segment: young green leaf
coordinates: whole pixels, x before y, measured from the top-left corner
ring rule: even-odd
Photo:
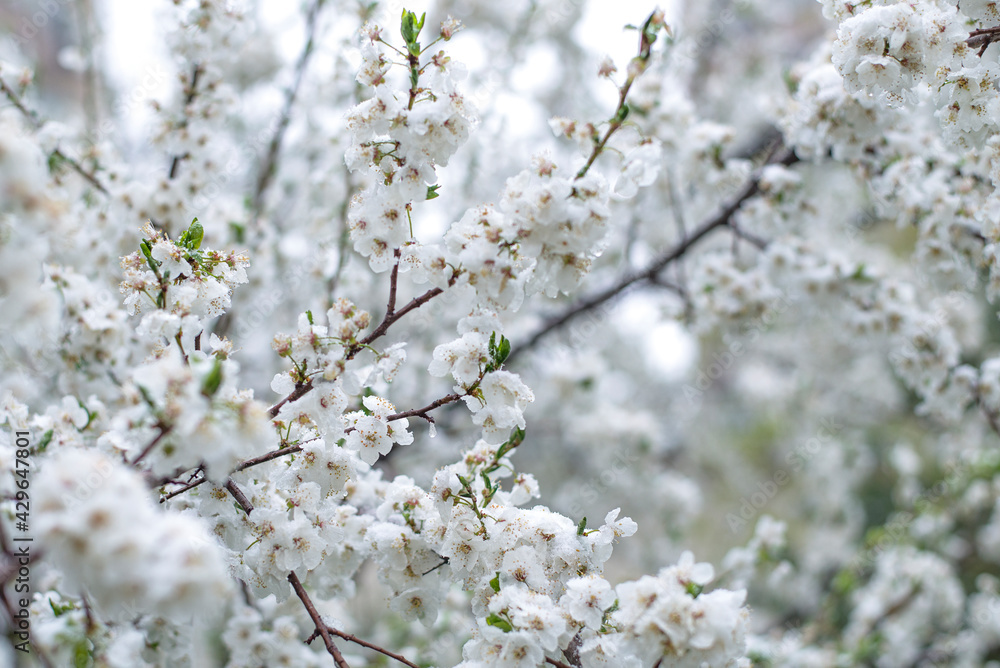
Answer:
[[[487,618],[486,623],[491,626],[498,628],[505,633],[511,632],[513,630],[513,626],[506,620],[495,613],[491,613]]]
[[[221,359],[215,358],[213,366],[211,370],[205,377],[202,384],[201,393],[207,397],[212,397],[218,390],[221,385],[222,379],[222,368],[223,364]]]

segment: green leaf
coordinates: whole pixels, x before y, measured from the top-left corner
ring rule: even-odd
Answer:
[[[66,161],[60,152],[56,151],[48,155],[47,165],[50,173],[56,173]]]
[[[486,621],[488,625],[496,627],[500,629],[505,633],[511,632],[513,629],[512,625],[506,620],[495,613],[492,613],[488,616]]]
[[[585,533],[587,522],[587,518],[584,516],[578,524],[577,529],[577,535],[583,536]]]
[[[498,359],[498,364],[502,364],[508,357],[510,353],[511,349],[511,345],[509,340],[502,336],[501,341],[499,346]]]
[[[307,310],[305,313],[307,316],[308,321],[310,325],[314,325],[314,318],[312,313],[311,310]]]
[[[197,250],[201,245],[204,235],[204,231],[203,227],[199,222],[197,217],[195,217],[187,231],[182,234],[181,239],[181,245],[191,250]]]
[[[51,597],[48,601],[53,612],[56,617],[58,617],[67,612],[74,610],[75,606],[71,603],[63,603],[59,605],[55,605]]]
[[[704,588],[702,585],[697,584],[693,582],[688,582],[686,585],[686,592],[694,598],[697,598],[702,592]]]
[[[37,448],[38,452],[43,452],[47,447],[52,440],[54,435],[54,430],[50,429],[44,433],[40,442]]]
[[[626,104],[623,103],[617,112],[614,120],[618,123],[622,123],[628,116],[630,111],[630,107]]]
[[[89,644],[86,640],[82,640],[74,647],[74,668],[90,668],[93,664]]]
[[[151,247],[149,243],[146,239],[143,239],[140,244],[140,249],[147,261],[147,263],[150,267],[152,271],[157,272],[159,264],[151,255]]]
[[[215,357],[213,367],[203,380],[201,391],[204,396],[211,397],[216,393],[221,385],[222,379],[222,360]]]
[[[438,190],[441,186],[438,184],[435,185],[429,186],[428,185],[426,197],[426,200],[431,200],[439,197]]]
[[[234,222],[229,222],[229,227],[234,239],[238,243],[244,243],[246,234],[246,227],[240,223]]]
[[[426,14],[422,14],[419,21],[414,12],[404,9],[401,18],[401,34],[406,44],[408,53],[413,56],[419,56],[420,52],[420,47],[417,40],[420,32],[424,24]]]
[[[864,263],[860,263],[857,267],[855,271],[851,274],[850,279],[861,282],[872,282],[875,280],[866,274],[866,267]]]
[[[499,577],[499,572],[496,572],[495,577],[489,581],[490,586],[497,594],[500,590]]]

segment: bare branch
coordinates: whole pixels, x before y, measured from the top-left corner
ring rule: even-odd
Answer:
[[[970,48],[980,47],[977,56],[982,57],[986,50],[993,42],[1000,41],[1000,26],[988,27],[990,28],[978,29],[970,32],[969,37],[966,42]]]
[[[160,431],[157,435],[142,451],[131,463],[131,466],[135,466],[141,462],[155,447],[173,428],[168,426],[157,425]]]
[[[332,640],[328,627],[319,614],[296,574],[293,570],[288,576],[288,580],[291,584],[296,594],[302,602],[315,626],[317,632],[323,640],[327,650],[333,657],[338,668],[350,668],[339,650]]]
[[[390,651],[375,644],[334,628],[327,626],[326,628],[328,632],[348,641],[378,652],[401,663],[410,668],[420,668],[419,665],[411,662],[401,655]],[[306,640],[307,644],[320,635],[318,629]]]

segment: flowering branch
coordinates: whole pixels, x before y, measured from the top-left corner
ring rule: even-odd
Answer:
[[[604,149],[611,136],[621,128],[630,111],[625,101],[634,82],[646,69],[651,55],[651,48],[661,27],[666,27],[662,10],[655,10],[646,20],[640,30],[640,43],[638,55],[631,60],[626,80],[619,90],[619,99],[615,112],[610,120],[609,125],[603,137],[596,142],[586,163],[576,175],[576,179],[583,178]]]
[[[760,169],[758,170],[737,194],[718,212],[695,229],[675,246],[655,260],[646,268],[636,272],[630,273],[608,288],[572,306],[562,314],[551,319],[510,354],[511,359],[534,347],[544,338],[578,316],[616,297],[637,283],[655,281],[661,271],[686,253],[702,239],[719,227],[732,227],[731,219],[745,201],[757,194],[759,190]],[[779,164],[788,166],[797,162],[798,158],[792,149],[771,150],[772,158],[765,164]]]
[[[108,190],[97,178],[94,174],[88,171],[76,160],[68,156],[58,148],[51,152],[52,156],[65,163],[91,184],[104,195],[109,195]],[[37,113],[27,108],[23,102],[0,76],[0,89],[11,102],[33,126],[37,131],[42,125]]]

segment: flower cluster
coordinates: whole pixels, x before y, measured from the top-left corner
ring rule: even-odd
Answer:
[[[459,146],[466,141],[475,120],[474,112],[456,87],[461,73],[442,51],[421,64],[420,58],[429,46],[422,50],[417,40],[424,21],[404,12],[404,21],[409,21],[410,33],[405,33],[410,82],[408,95],[395,92],[385,78],[387,64],[379,29],[368,25],[362,32],[364,64],[358,76],[358,82],[373,87],[374,96],[352,109],[347,116],[352,142],[345,158],[351,171],[373,174],[376,182],[352,199],[348,214],[348,223],[355,250],[368,259],[372,269],[378,272],[386,271],[394,264],[394,256],[413,235],[411,213],[414,204],[434,196],[435,167],[446,165]],[[449,26],[448,37],[454,29]]]
[[[246,269],[250,260],[244,255],[201,249],[204,230],[196,218],[176,242],[148,223],[142,230],[145,236],[138,250],[121,259],[124,277],[120,288],[130,315],[145,312],[137,332],[153,341],[178,339],[184,349],[194,349],[196,339],[203,331],[208,320],[224,313],[231,305],[232,292],[236,286],[247,283]]]
[[[156,511],[141,476],[100,454],[79,449],[67,449],[50,459],[39,473],[35,486],[36,525],[40,541],[52,554],[76,591],[88,594],[101,611],[113,617],[129,618],[139,614],[153,614],[182,621],[196,611],[202,614],[216,613],[232,585],[218,545],[197,517]]]

